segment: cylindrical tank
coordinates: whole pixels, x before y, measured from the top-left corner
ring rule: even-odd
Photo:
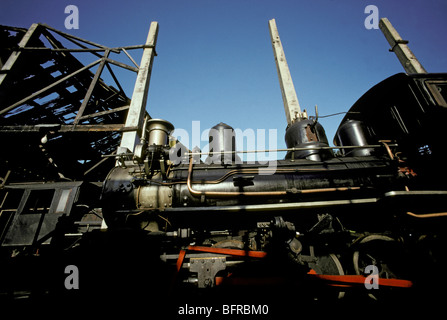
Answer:
[[[168,138],[170,133],[174,130],[174,126],[168,121],[160,119],[152,119],[147,122],[147,130],[149,134],[148,139],[148,145],[168,145]]]
[[[371,136],[361,121],[355,120],[347,120],[339,127],[337,131],[334,139],[334,143],[339,146],[362,146],[371,144]],[[354,157],[359,156],[370,156],[374,152],[374,148],[357,148],[353,149],[341,149],[341,153],[346,156],[350,156]]]
[[[289,203],[295,202],[346,199],[353,197],[370,197],[377,194],[378,190],[392,190],[393,176],[397,176],[396,168],[388,159],[366,158],[348,159],[342,157],[336,160],[330,160],[323,164],[302,159],[294,162],[286,160],[278,161],[278,170],[273,174],[267,175],[252,173],[242,173],[246,170],[262,172],[262,169],[267,169],[268,165],[216,165],[210,166],[203,163],[196,164],[190,169],[188,164],[181,164],[171,171],[165,181],[160,173],[147,179],[142,176],[140,165],[130,165],[126,167],[114,167],[104,181],[101,198],[101,204],[103,215],[108,227],[122,227],[135,223],[146,226],[155,216],[164,211],[174,219],[194,220],[201,213],[208,215],[206,208],[211,207],[216,211],[220,207],[237,206],[251,205]],[[259,195],[234,195],[235,192],[259,192]],[[191,193],[190,188],[203,193],[203,197]],[[191,170],[193,170],[190,186],[186,183]],[[334,188],[346,189],[347,194],[342,190],[330,190]],[[169,214],[177,210],[176,218]],[[210,191],[215,195],[205,195]],[[281,190],[285,194],[276,194]],[[352,195],[348,188],[353,188]],[[301,170],[305,166],[306,170]]]
[[[307,148],[310,150],[289,151],[286,156],[286,159],[306,159],[316,161],[323,161],[333,157],[333,153],[332,150],[328,149],[319,150],[314,148],[327,147],[329,146],[327,138],[324,129],[321,124],[312,120],[306,119],[293,123],[286,131],[285,138],[286,144],[288,148]]]
[[[240,158],[234,153],[236,150],[236,144],[235,133],[234,129],[230,126],[224,123],[220,122],[220,123],[211,128],[209,132],[209,150],[210,154],[205,161],[205,163],[209,164],[213,163],[218,164],[230,164],[236,162],[240,163]],[[234,152],[232,153],[222,153],[224,152]]]

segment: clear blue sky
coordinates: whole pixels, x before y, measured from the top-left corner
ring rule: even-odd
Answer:
[[[240,129],[278,129],[278,148],[285,147],[283,136],[286,123],[268,29],[268,20],[275,17],[301,107],[313,114],[314,105],[318,104],[320,115],[347,111],[354,102],[373,85],[403,69],[394,54],[388,52],[389,46],[380,30],[368,30],[364,27],[365,7],[370,4],[378,6],[380,17],[387,17],[405,40],[410,40],[410,47],[428,72],[447,72],[447,18],[447,0],[388,1],[368,0],[337,1],[333,0],[298,1],[230,0],[96,1],[1,0],[0,24],[24,27],[28,27],[34,22],[42,22],[77,36],[109,46],[144,44],[151,21],[158,21],[160,28],[148,99],[148,110],[152,117],[167,119],[176,126],[191,131],[191,121],[201,120],[201,129],[210,128],[221,121]],[[64,23],[66,16],[63,9],[70,4],[78,5],[80,17],[79,30],[65,30]],[[343,116],[320,119],[331,141]],[[136,75],[127,71],[119,76],[130,98]],[[135,55],[138,63],[141,56]]]

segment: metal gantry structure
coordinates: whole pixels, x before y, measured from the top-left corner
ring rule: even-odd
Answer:
[[[49,181],[61,178],[73,180],[85,179],[98,181],[102,179],[113,164],[106,155],[113,155],[120,144],[133,152],[133,143],[141,133],[143,119],[149,117],[146,111],[146,100],[158,29],[158,22],[152,22],[147,42],[141,45],[109,47],[62,32],[44,24],[34,24],[28,29],[4,26],[0,26],[0,133],[3,150],[0,159],[1,170],[0,175],[5,183],[6,176],[11,181]],[[112,66],[138,73],[132,100],[128,98]],[[143,50],[143,57],[140,66],[128,52],[137,49]],[[84,64],[74,56],[81,53],[95,61]],[[112,85],[107,84],[101,79],[106,69],[113,80]],[[112,58],[119,54],[127,56],[129,63],[124,63]]]

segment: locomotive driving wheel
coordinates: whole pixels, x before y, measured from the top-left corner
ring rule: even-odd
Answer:
[[[355,244],[356,248],[353,254],[353,266],[356,274],[366,276],[373,275],[383,279],[397,279],[398,277],[396,273],[400,271],[400,265],[403,261],[400,243],[394,239],[388,236],[377,234],[372,234],[364,237]],[[380,284],[377,278],[375,278],[369,287],[365,286],[368,291],[368,296],[374,300],[381,300],[385,294],[383,290],[374,290],[380,288]]]
[[[336,254],[329,254],[322,256],[318,256],[316,262],[309,265],[316,274],[327,275],[343,275],[345,274],[341,263]],[[345,291],[339,290],[335,290],[335,292],[331,292],[328,294],[321,296],[321,291],[319,297],[316,297],[317,301],[322,299],[325,300],[342,299],[345,295]]]

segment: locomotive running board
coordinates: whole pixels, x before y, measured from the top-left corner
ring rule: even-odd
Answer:
[[[377,198],[365,198],[361,199],[353,199],[339,200],[319,201],[288,203],[266,204],[257,204],[241,205],[227,206],[193,207],[167,208],[163,211],[167,213],[182,212],[249,212],[272,211],[278,211],[304,209],[312,209],[316,208],[329,207],[353,205],[359,205],[376,203],[380,200]]]
[[[407,197],[434,197],[440,200],[447,197],[447,191],[433,190],[423,190],[419,191],[391,191],[387,192],[381,197],[350,199],[304,202],[265,204],[251,204],[245,205],[223,206],[195,207],[166,208],[164,211],[168,213],[183,212],[226,212],[230,213],[241,212],[279,211],[305,209],[311,209],[327,207],[333,207],[353,205],[361,205],[377,203],[384,199],[393,200],[404,200],[409,198]]]

